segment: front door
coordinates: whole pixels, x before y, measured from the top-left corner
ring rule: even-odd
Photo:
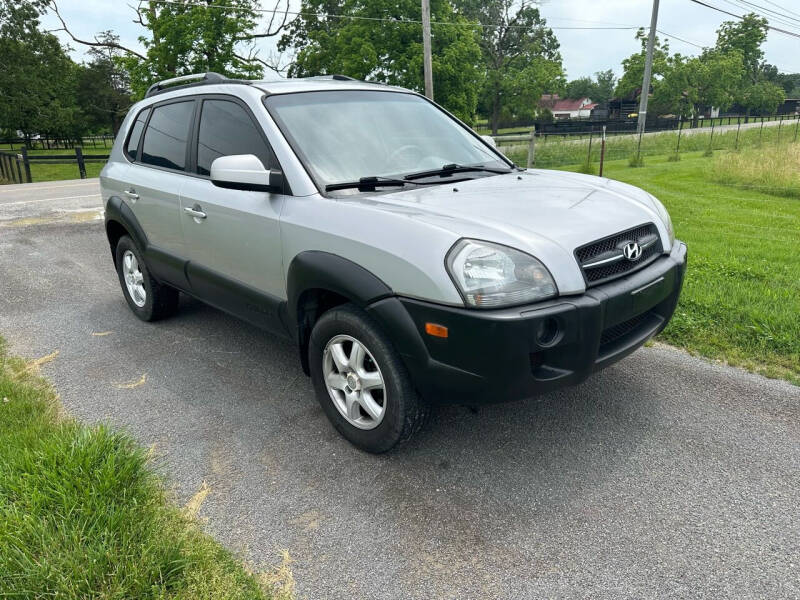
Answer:
[[[243,103],[231,97],[210,96],[203,98],[196,124],[196,145],[193,167],[196,177],[187,177],[181,189],[181,219],[189,262],[187,270],[192,290],[205,301],[268,329],[280,331],[279,305],[285,298],[279,219],[285,196],[281,194],[233,190],[217,187],[209,179],[211,163],[220,156],[252,154],[260,158],[266,169],[279,167],[264,135]]]

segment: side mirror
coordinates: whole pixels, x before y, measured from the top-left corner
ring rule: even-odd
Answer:
[[[284,178],[282,171],[274,169],[267,170],[259,158],[251,154],[223,156],[213,160],[210,171],[210,177],[213,184],[219,187],[247,191],[257,191],[279,193],[283,191]]]
[[[488,144],[492,147],[495,148],[497,147],[495,139],[492,136],[488,135],[482,135],[481,138]]]

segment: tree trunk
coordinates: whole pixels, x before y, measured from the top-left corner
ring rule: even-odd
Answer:
[[[493,95],[492,104],[491,125],[492,135],[497,135],[498,133],[501,105],[500,94],[497,92]]]

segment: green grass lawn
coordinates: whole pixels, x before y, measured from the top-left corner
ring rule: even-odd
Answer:
[[[273,596],[268,584],[249,574],[229,553],[200,530],[191,514],[170,504],[160,478],[150,469],[148,453],[127,437],[103,427],[88,427],[62,416],[55,393],[35,374],[37,365],[8,357],[0,338],[0,598],[60,598],[179,599],[244,599],[289,598],[285,589]]]
[[[33,182],[65,180],[80,178],[77,162],[69,164],[32,163],[30,167]],[[75,153],[74,149],[60,149],[48,150],[36,149],[29,152],[30,157],[46,155],[62,155],[74,157]],[[88,178],[98,177],[106,161],[94,162],[86,161],[85,165]],[[110,153],[110,146],[104,149],[101,143],[96,149],[90,145],[83,148],[84,155],[106,155]],[[8,148],[0,147],[0,151],[11,152]],[[7,181],[0,178],[0,183],[12,183],[12,181]],[[14,153],[19,153],[19,148],[15,145]]]
[[[689,267],[681,300],[673,320],[660,337],[662,341],[704,356],[725,361],[773,377],[782,377],[800,385],[800,199],[770,194],[757,187],[733,187],[713,181],[713,172],[720,157],[710,158],[699,155],[681,157],[681,162],[668,162],[665,157],[649,158],[644,168],[630,168],[624,160],[607,163],[604,175],[645,189],[660,199],[670,212],[679,238],[689,246]]]

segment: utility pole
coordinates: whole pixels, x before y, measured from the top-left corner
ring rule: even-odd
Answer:
[[[646,119],[648,100],[652,71],[652,66],[658,14],[659,6],[659,0],[653,0],[653,5],[649,32],[645,66],[643,80],[638,116],[637,131],[640,135],[644,132]]]
[[[422,10],[422,18],[423,40],[425,96],[429,99],[433,100],[432,54],[431,43],[430,1],[431,0],[421,0]]]

